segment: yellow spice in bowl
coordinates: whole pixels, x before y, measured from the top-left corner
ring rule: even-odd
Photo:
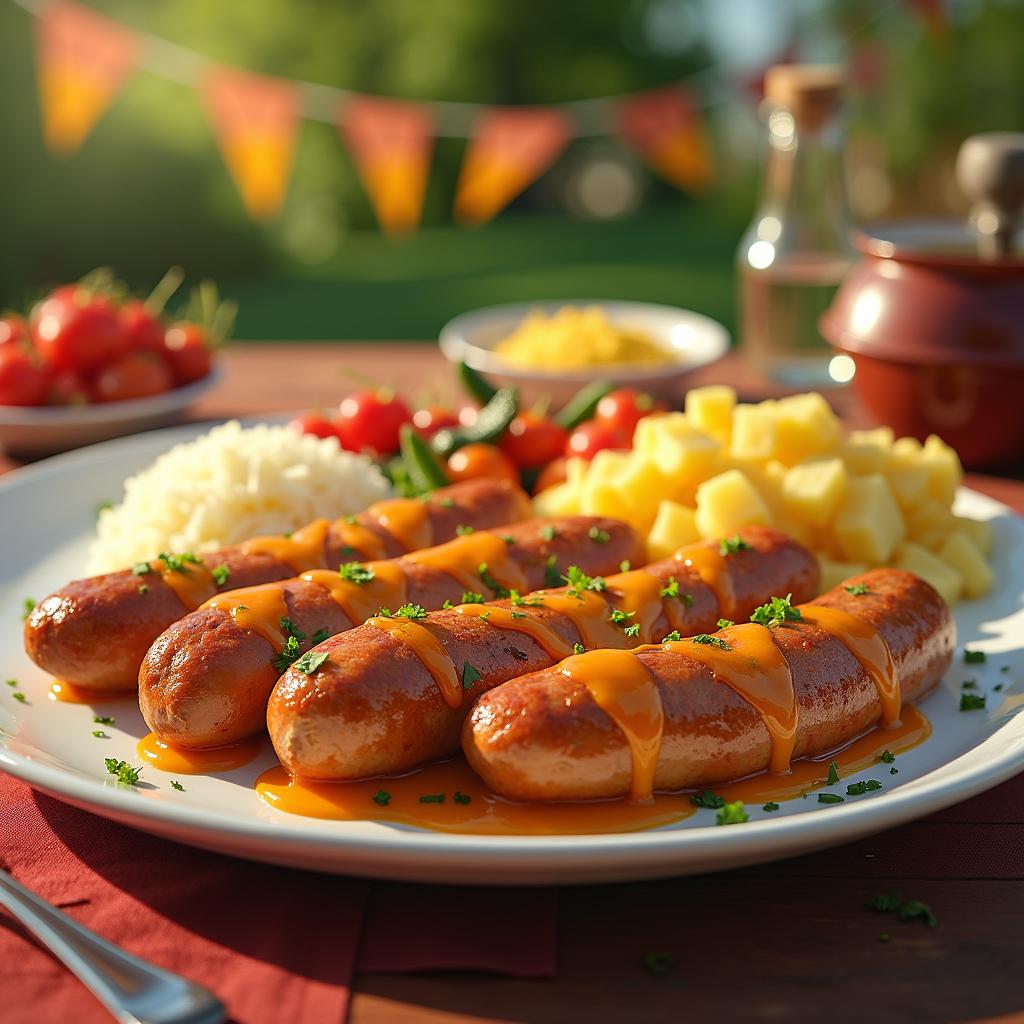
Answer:
[[[674,356],[643,331],[613,325],[600,307],[564,307],[552,316],[539,311],[527,316],[512,334],[495,345],[494,351],[506,364],[533,369],[567,370],[614,364],[658,364],[672,361]]]

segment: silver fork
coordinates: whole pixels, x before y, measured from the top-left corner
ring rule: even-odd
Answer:
[[[82,926],[24,887],[0,869],[0,904],[24,925],[69,968],[122,1024],[218,1024],[225,1019],[225,1006],[210,992],[201,986],[131,955]]]

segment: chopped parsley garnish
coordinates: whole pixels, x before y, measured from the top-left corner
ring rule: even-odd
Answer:
[[[373,796],[373,801],[380,806],[386,806],[390,803],[391,795],[389,792],[380,789]]]
[[[311,645],[315,646],[321,643],[327,639],[332,635],[326,628],[322,627],[316,630],[311,638]]]
[[[894,893],[878,893],[867,902],[867,908],[881,913],[890,913],[897,912],[900,908],[901,902],[898,896]]]
[[[550,588],[556,588],[561,586],[563,578],[561,573],[557,565],[557,556],[553,554],[548,557],[545,566],[544,586]]]
[[[876,791],[882,789],[882,784],[876,780],[870,779],[854,783],[848,784],[846,791],[848,795],[855,796],[862,795],[867,792]]]
[[[143,595],[148,594],[149,588],[147,584],[141,584],[138,588],[138,594]]]
[[[282,630],[287,636],[296,638],[298,640],[302,640],[306,639],[306,633],[298,628],[291,619],[285,616],[281,616],[279,620],[280,626]]]
[[[478,592],[468,591],[463,591],[461,598],[461,604],[483,604],[487,602],[484,595]]]
[[[591,541],[600,544],[605,544],[609,542],[611,537],[609,532],[596,526],[592,526],[588,532],[588,536]]]
[[[726,556],[745,550],[749,550],[749,545],[737,534],[731,537],[719,539],[719,548],[721,555]]]
[[[543,607],[543,602],[542,598],[536,596],[527,598],[522,597],[517,589],[512,589],[509,593],[509,599],[511,604],[516,607],[526,606],[529,607]]]
[[[490,571],[487,563],[480,563],[478,567],[478,575],[485,586],[492,591],[496,598],[504,598],[510,596],[510,591],[501,584],[493,575]]]
[[[420,803],[426,804],[429,803],[443,804],[445,801],[445,793],[440,793],[438,794],[426,794],[422,795],[418,798]]]
[[[963,662],[969,664],[978,664],[985,663],[986,659],[986,654],[984,651],[965,648],[963,654]]]
[[[513,610],[511,613],[511,619],[522,619],[528,617],[525,612],[517,611]]]
[[[441,507],[448,508],[454,507],[455,503],[451,497],[446,496],[438,499],[438,503]]]
[[[14,699],[21,703],[26,703],[27,699],[26,695],[20,691],[16,691],[12,693],[13,700]]]
[[[150,574],[153,570],[149,562],[143,561],[134,564],[131,571],[134,575],[141,576]]]
[[[863,583],[856,583],[858,584],[844,585],[844,589],[850,594],[854,596],[862,596],[870,593],[870,589],[868,585]]]
[[[577,596],[584,591],[603,592],[606,588],[606,582],[603,576],[589,576],[577,566],[570,566],[562,578],[569,587],[568,596]]]
[[[464,524],[458,524],[455,531],[457,535],[461,537],[468,536],[474,533],[475,529],[473,526]]]
[[[5,680],[6,685],[10,687],[15,688],[19,685],[15,678],[9,678]]]
[[[725,641],[717,637],[706,634],[698,634],[691,638],[691,642],[698,644],[713,646],[726,651],[732,651],[731,646]]]
[[[994,685],[993,690],[996,692],[1001,692],[1004,688],[1002,683],[1001,683]]]
[[[631,567],[631,562],[627,559],[620,562],[619,567],[620,572],[624,573],[630,571]]]
[[[640,628],[640,624],[634,624],[629,626],[625,627],[624,632],[625,635],[631,638],[635,638],[639,637]]]
[[[158,558],[164,562],[164,566],[167,571],[185,573],[189,572],[188,565],[200,564],[200,560],[193,552],[186,552],[179,554],[164,552],[160,552]]]
[[[359,521],[358,518],[355,514],[353,514],[343,517],[343,522],[347,525],[357,525]],[[289,533],[284,535],[288,538],[291,534]]]
[[[177,780],[172,780],[170,784],[173,789],[183,792],[185,789],[183,785]]]
[[[106,733],[101,730],[92,730],[92,736],[96,738],[110,738]]]
[[[830,804],[837,804],[845,802],[844,797],[833,793],[818,793],[817,798],[819,803]]]
[[[442,610],[451,610],[456,607],[450,599],[445,599],[442,605]]]
[[[780,804],[773,801],[769,801],[762,806],[762,810],[766,812],[772,812],[776,811],[780,809]]]
[[[694,806],[713,809],[722,808],[726,805],[725,799],[712,791],[707,790],[690,796],[690,801]]]
[[[351,561],[340,565],[338,571],[341,578],[356,585],[361,586],[371,581],[375,578],[375,570],[371,567],[357,561]]]
[[[660,598],[677,598],[679,595],[679,583],[675,577],[671,577],[666,585],[660,589],[659,594]]]
[[[108,500],[99,503],[96,508],[96,517],[98,520],[102,512],[113,508],[113,502]]]
[[[469,795],[456,790],[453,795],[453,801],[458,804],[462,805],[466,805],[470,803],[472,798]]]
[[[509,534],[504,534],[500,537],[507,545],[511,546],[516,544],[516,538]]]
[[[787,621],[798,621],[802,619],[802,614],[799,609],[793,606],[791,602],[792,594],[790,593],[785,598],[775,597],[765,604],[755,609],[750,618],[751,622],[765,626],[769,628],[780,625]]]
[[[894,775],[898,773],[898,769],[894,767],[890,767],[890,774]]]
[[[734,621],[726,618],[719,618],[717,621],[717,629],[721,630],[735,625]]]
[[[834,759],[829,763],[826,781],[826,785],[831,786],[836,785],[839,781],[838,764]]]
[[[675,965],[675,960],[669,953],[663,953],[653,952],[645,955],[644,960],[644,965],[650,974],[657,978],[662,978],[667,976],[671,972]]]
[[[554,526],[550,524],[546,524],[540,528],[539,534],[542,540],[549,542],[554,540],[557,532]]]
[[[895,761],[895,755],[887,749],[880,755],[880,761],[883,763],[890,764]]]
[[[25,597],[22,602],[23,608],[22,620],[26,620],[36,606],[37,603],[35,599],[30,597]]]
[[[461,674],[461,680],[463,689],[469,689],[482,677],[482,673],[468,661],[464,661]]]
[[[112,727],[116,725],[116,719],[111,716],[100,716],[98,715],[93,717],[93,723],[100,725],[110,726]]]
[[[612,624],[618,625],[628,623],[629,620],[635,616],[636,612],[625,612],[620,609],[616,608],[609,611],[609,619]]]
[[[876,894],[866,905],[868,909],[881,913],[890,913],[897,914],[901,920],[906,922],[921,921],[931,928],[937,927],[938,921],[929,905],[919,900],[911,900],[904,903],[897,894],[891,892]]]
[[[288,669],[290,665],[298,659],[300,654],[300,644],[298,638],[293,635],[288,636],[284,646],[275,656],[272,661],[273,667],[282,674]]]
[[[723,807],[719,810],[716,816],[716,825],[731,825],[749,822],[749,816],[744,809],[744,805],[742,801],[736,801],[729,803],[725,803]]]
[[[105,758],[104,763],[108,773],[117,777],[118,782],[123,784],[135,786],[139,780],[141,769],[132,767],[128,762],[112,758]]]
[[[673,630],[664,637],[662,639],[661,643],[675,641],[680,641],[682,638],[679,630]]]
[[[218,586],[222,586],[227,583],[230,575],[230,569],[225,563],[212,568],[211,574]]]
[[[377,616],[385,618],[404,618],[415,621],[427,617],[427,611],[423,606],[411,603],[405,603],[393,612],[389,608],[383,607],[378,611]]]
[[[295,661],[293,667],[304,674],[309,675],[318,669],[329,658],[329,652],[324,651],[320,652],[315,652],[310,650]]]
[[[961,712],[984,709],[986,706],[986,696],[983,694],[977,694],[961,693],[959,708]]]
[[[999,671],[1002,673],[1008,673],[1011,671],[1011,667],[1008,663],[1001,666]]]
[[[975,689],[977,685],[976,681],[972,679],[969,679],[962,682],[961,687],[964,690]]]
[[[573,646],[574,654],[583,654],[587,651],[583,643],[577,642]]]

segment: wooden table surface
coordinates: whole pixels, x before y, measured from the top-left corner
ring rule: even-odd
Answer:
[[[674,1021],[678,1020],[936,1022],[1024,1019],[1024,777],[992,793],[932,817],[839,849],[783,862],[721,874],[628,885],[569,887],[559,890],[559,968],[554,980],[523,980],[466,973],[358,976],[350,1019],[357,1024],[443,1024],[492,1021]],[[334,405],[361,375],[419,397],[454,396],[450,375],[433,346],[392,343],[330,345],[237,345],[226,353],[227,377],[192,409],[192,419],[206,419]],[[940,919],[938,928],[894,922],[864,908],[868,898],[888,890],[929,903]],[[700,382],[732,382],[745,398],[756,399],[773,393],[732,356],[700,376]],[[967,482],[1024,512],[1024,484],[1007,477],[971,476]],[[838,391],[829,397],[848,424],[866,422],[850,393]],[[665,978],[654,978],[643,966],[646,953],[671,953],[676,965]],[[0,473],[19,464],[0,456]]]

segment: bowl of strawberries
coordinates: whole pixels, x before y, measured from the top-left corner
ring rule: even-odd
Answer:
[[[206,281],[194,290],[185,308],[172,317],[165,308],[185,276],[179,268],[172,268],[146,299],[135,296],[106,269],[96,270],[79,281],[58,286],[38,301],[26,314],[7,313],[0,317],[0,447],[18,455],[40,456],[171,423],[221,376],[216,351],[229,337],[234,322],[235,304],[220,300],[213,282]]]

